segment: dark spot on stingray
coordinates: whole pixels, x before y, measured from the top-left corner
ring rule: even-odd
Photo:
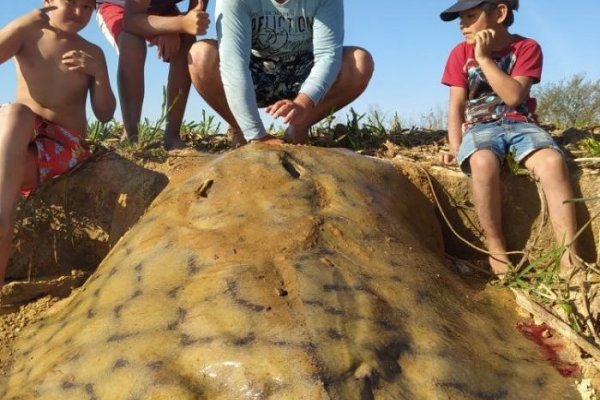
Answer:
[[[94,318],[96,315],[96,311],[93,309],[89,309],[91,310],[88,310],[87,314],[87,318],[90,319]]]
[[[290,347],[293,345],[289,342],[285,341],[276,341],[272,342],[273,345],[279,347]]]
[[[324,310],[327,313],[333,315],[343,315],[345,314],[343,310],[340,310],[333,307],[325,307]]]
[[[305,300],[304,303],[305,304],[309,306],[313,306],[322,307],[324,306],[323,302],[322,302],[318,300]]]
[[[113,314],[116,319],[120,319],[121,317],[121,312],[123,308],[123,305],[121,304],[116,306],[113,309]]]
[[[131,299],[133,299],[142,295],[143,293],[144,292],[140,289],[138,289],[132,294]]]
[[[31,348],[29,348],[25,350],[20,354],[25,357],[29,355],[29,353],[30,355],[32,351]]]
[[[493,392],[487,392],[476,390],[470,390],[467,384],[462,382],[440,382],[435,384],[436,386],[441,387],[445,389],[453,389],[465,395],[464,397],[470,398],[474,398],[484,400],[496,400],[503,399],[507,398],[508,394],[507,390],[502,388],[497,390]]]
[[[75,353],[77,354],[74,354],[68,358],[68,361],[75,361],[81,358],[81,354],[79,353]]]
[[[355,285],[353,288],[354,290],[370,294],[374,296],[376,296],[376,293],[369,287],[366,285],[363,284],[359,285]]]
[[[133,336],[130,334],[115,334],[111,336],[107,339],[107,341],[108,343],[113,342],[118,342],[128,338],[128,337]]]
[[[73,389],[75,386],[76,385],[72,382],[68,381],[64,381],[61,383],[61,387],[64,391],[65,390]]]
[[[117,270],[117,268],[115,265],[109,272],[108,277],[111,277],[116,274]]]
[[[330,328],[327,332],[328,337],[332,339],[337,340],[341,339],[345,336],[342,335],[336,330],[332,328]]]
[[[133,251],[130,247],[126,246],[128,247],[125,247],[125,252],[127,256],[131,255],[133,252]]]
[[[420,288],[416,290],[415,295],[415,301],[417,305],[419,305],[430,302],[432,298],[431,292],[425,289]]]
[[[324,285],[323,286],[323,290],[326,292],[348,292],[354,290],[350,287],[345,285],[333,284],[326,284]]]
[[[197,340],[188,335],[184,334],[180,336],[180,345],[185,346],[190,346],[196,343],[197,341]]]
[[[164,368],[164,362],[159,360],[157,361],[151,362],[147,364],[147,367],[152,370],[156,371],[160,370]]]
[[[261,312],[265,310],[265,306],[260,305],[252,303],[244,299],[239,299],[235,298],[234,300],[236,304],[237,304],[245,308],[255,312]]]
[[[250,334],[242,338],[235,339],[233,342],[234,345],[239,347],[244,346],[246,346],[254,342],[256,338],[255,339],[254,333],[250,333]]]
[[[129,363],[126,359],[120,358],[115,362],[113,366],[113,370],[120,369],[128,366],[129,364]]]
[[[403,282],[402,278],[398,276],[392,276],[391,279],[392,280],[396,282],[401,283]]]
[[[534,383],[537,387],[542,388],[546,386],[547,382],[545,377],[541,376],[534,379]]]
[[[90,396],[91,399],[96,399],[94,384],[90,383],[87,383],[85,386],[85,390],[86,394]]]
[[[183,288],[181,287],[176,287],[172,289],[167,293],[167,296],[172,299],[174,299],[178,296],[178,292]]]
[[[189,275],[195,275],[199,273],[200,269],[197,264],[197,258],[195,255],[191,255],[193,256],[188,257],[187,264],[187,270]]]
[[[95,297],[99,297],[99,295],[101,290],[102,289],[98,288],[93,292],[93,296]]]
[[[385,330],[389,330],[390,331],[398,329],[398,326],[395,324],[389,321],[385,320],[378,320],[374,322],[377,324],[377,325]]]

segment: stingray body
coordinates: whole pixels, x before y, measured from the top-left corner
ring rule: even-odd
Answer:
[[[342,151],[302,147],[249,145],[224,155],[197,169],[185,182],[168,186],[136,225],[115,246],[83,288],[64,309],[31,327],[17,344],[17,357],[10,374],[1,383],[2,399],[179,399],[241,400],[250,399],[477,399],[576,398],[569,381],[563,379],[538,355],[538,350],[517,333],[507,310],[464,286],[445,265],[438,222],[429,201],[390,163]]]

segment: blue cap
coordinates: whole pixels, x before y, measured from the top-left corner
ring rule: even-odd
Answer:
[[[444,11],[440,14],[440,18],[444,21],[451,21],[459,17],[459,13],[479,6],[484,3],[506,4],[510,9],[518,9],[518,1],[512,0],[458,0],[455,4]]]

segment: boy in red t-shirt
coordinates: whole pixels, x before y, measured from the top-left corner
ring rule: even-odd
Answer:
[[[557,241],[562,244],[571,244],[560,262],[563,270],[570,266],[570,253],[576,254],[573,240],[576,233],[576,218],[573,203],[563,203],[573,197],[568,171],[562,153],[549,134],[536,124],[535,111],[535,100],[530,97],[530,87],[541,80],[542,54],[540,46],[533,40],[512,34],[507,30],[514,20],[514,10],[518,10],[518,0],[461,0],[440,14],[442,20],[450,21],[460,17],[460,30],[466,40],[452,49],[441,82],[450,87],[448,126],[450,153],[444,155],[444,162],[449,163],[456,159],[462,170],[472,176],[472,187],[475,207],[484,232],[486,244],[490,254],[489,261],[493,272],[500,277],[506,273],[509,262],[501,221],[500,171],[505,155],[513,151],[517,160],[539,179],[546,197],[550,217]]]

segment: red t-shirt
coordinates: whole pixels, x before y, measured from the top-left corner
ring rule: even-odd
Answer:
[[[467,125],[484,122],[489,122],[504,118],[516,119],[526,122],[536,122],[535,112],[536,100],[530,97],[515,109],[507,106],[497,94],[493,91],[475,58],[474,51],[474,46],[463,41],[454,48],[450,54],[443,74],[442,83],[449,86],[455,86],[467,89],[468,95],[465,114],[465,121]],[[538,83],[541,78],[543,59],[541,47],[532,39],[516,36],[515,40],[501,51],[493,53],[492,57],[502,71],[513,77],[524,76],[533,79],[533,83]]]

